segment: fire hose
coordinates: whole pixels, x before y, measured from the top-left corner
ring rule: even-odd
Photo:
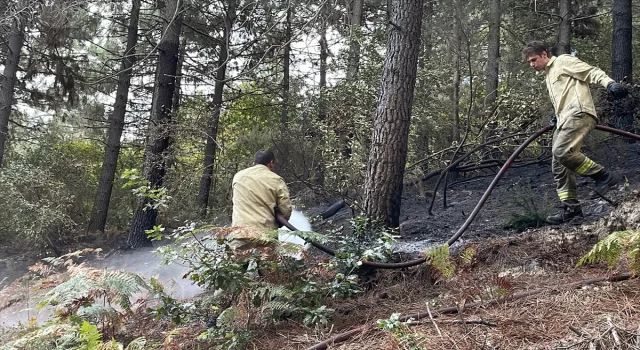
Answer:
[[[544,127],[532,135],[521,144],[513,153],[504,164],[496,175],[491,183],[486,190],[474,209],[463,224],[458,230],[446,243],[450,246],[456,242],[469,227],[491,194],[498,182],[504,175],[511,166],[514,161],[528,145],[542,135],[551,130],[553,126],[549,125]],[[362,260],[362,265],[373,268],[386,269],[397,269],[410,267],[419,265],[426,262],[426,258],[422,258],[398,263],[385,263]],[[639,135],[599,124],[595,129],[634,139],[640,141],[640,135]],[[332,256],[335,256],[335,251],[325,245],[309,240],[305,240],[310,244],[317,249]],[[276,211],[276,220],[291,231],[299,231],[280,213]],[[337,212],[336,205],[329,207],[333,213]]]

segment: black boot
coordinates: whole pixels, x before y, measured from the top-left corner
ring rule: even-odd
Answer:
[[[611,173],[605,169],[604,169],[591,176],[595,181],[594,190],[589,193],[589,199],[595,199],[599,198],[604,195],[610,190],[616,187],[620,183],[619,179],[616,175]]]
[[[548,216],[546,219],[548,223],[553,224],[560,224],[571,220],[577,217],[582,217],[583,213],[580,206],[564,206],[563,210],[553,215]]]

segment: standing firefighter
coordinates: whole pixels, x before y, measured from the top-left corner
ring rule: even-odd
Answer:
[[[532,68],[546,74],[546,84],[555,112],[552,122],[556,127],[554,131],[552,145],[552,170],[557,187],[557,195],[564,205],[563,211],[548,217],[547,221],[553,224],[561,223],[582,215],[582,210],[576,194],[576,175],[591,177],[595,182],[595,190],[588,196],[593,199],[615,187],[619,182],[619,178],[580,152],[584,139],[597,125],[597,115],[588,84],[596,84],[606,87],[614,99],[623,98],[627,93],[626,88],[609,77],[601,69],[592,66],[570,55],[550,56],[546,46],[539,42],[531,42],[523,49],[523,54]]]
[[[243,251],[261,246],[256,240],[260,238],[264,232],[273,230],[278,228],[275,218],[275,211],[278,210],[285,218],[289,219],[292,211],[289,195],[289,191],[282,177],[273,172],[275,164],[275,157],[272,151],[266,150],[260,150],[255,154],[253,166],[238,172],[234,177],[232,182],[233,192],[233,203],[232,226],[237,227],[233,234],[233,240],[230,245],[234,251]]]

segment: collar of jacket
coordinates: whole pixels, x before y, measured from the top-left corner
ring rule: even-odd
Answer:
[[[545,71],[547,74],[551,66],[556,59],[557,58],[556,56],[552,56],[549,61],[545,67]]]

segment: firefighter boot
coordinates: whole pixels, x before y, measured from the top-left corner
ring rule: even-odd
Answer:
[[[605,169],[603,169],[590,177],[595,180],[594,190],[589,192],[589,199],[596,199],[600,197],[605,195],[608,191],[616,187],[619,182],[619,178],[615,175]]]
[[[579,216],[583,218],[583,213],[580,206],[564,206],[564,208],[559,212],[553,215],[548,216],[546,219],[548,223],[553,224],[560,224],[571,220]]]

